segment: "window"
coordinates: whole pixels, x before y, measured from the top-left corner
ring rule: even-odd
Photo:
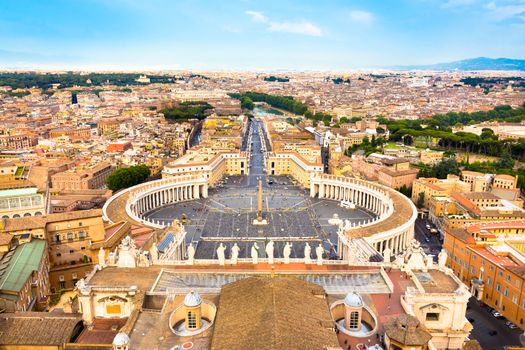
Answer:
[[[498,283],[496,283],[496,290],[499,291],[500,291],[500,284]]]
[[[513,295],[512,299],[513,303],[517,304],[517,296],[515,295]]]
[[[68,232],[67,235],[67,239],[69,240],[73,240],[73,233],[72,232]]]
[[[506,298],[508,295],[508,290],[509,289],[505,288],[504,293],[503,293]]]
[[[65,289],[66,287],[65,281],[61,281],[59,282],[60,288],[61,289]]]
[[[508,275],[507,274],[506,279],[509,283],[511,281],[511,277],[512,276]]]
[[[187,314],[188,324],[188,328],[191,329],[196,329],[197,327],[196,316],[194,312],[189,311]]]
[[[489,277],[488,276],[486,281],[487,285],[490,285],[491,283],[491,278]]]
[[[359,312],[357,311],[352,311],[350,315],[350,329],[359,329]]]
[[[430,313],[426,313],[426,320],[429,321],[439,321],[439,313],[429,312]]]
[[[79,239],[83,240],[86,236],[86,235],[85,231],[81,230],[80,230],[78,234]]]

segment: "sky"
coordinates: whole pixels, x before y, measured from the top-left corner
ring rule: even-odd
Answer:
[[[438,63],[483,56],[492,57],[525,58],[525,0],[247,0],[0,0],[0,68],[123,70],[339,70],[378,68],[402,65]]]

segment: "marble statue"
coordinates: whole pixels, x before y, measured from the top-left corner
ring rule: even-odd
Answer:
[[[258,252],[259,246],[258,248],[257,242],[254,242],[254,243],[251,249],[251,255],[253,265],[258,263]]]
[[[287,242],[284,247],[283,252],[284,262],[285,264],[289,264],[290,262],[291,249],[292,245],[290,242]]]
[[[383,252],[383,256],[384,262],[390,263],[391,261],[391,251],[388,245],[384,248]]]
[[[98,254],[98,263],[102,268],[105,267],[106,267],[105,255],[105,251],[104,251],[103,247],[100,247]]]
[[[304,260],[305,264],[310,264],[312,263],[311,256],[311,248],[308,242],[307,242],[304,249]]]
[[[108,264],[112,266],[116,264],[116,249],[115,252],[110,252],[109,255],[108,260]]]
[[[137,256],[135,248],[136,248],[135,244],[133,240],[130,236],[126,236],[121,242],[118,247],[117,262],[116,261],[117,267],[124,268],[133,268],[137,266],[136,260]]]
[[[150,265],[150,260],[148,257],[148,251],[146,251],[139,253],[138,256],[137,266],[142,267],[149,267]]]
[[[267,244],[265,248],[265,249],[269,264],[273,264],[274,262],[274,243],[271,239]]]
[[[217,256],[219,261],[219,265],[224,266],[225,264],[225,251],[226,247],[221,243],[220,243],[218,248],[217,249]]]
[[[322,265],[324,249],[322,245],[322,243],[319,243],[318,247],[316,248],[317,264],[318,265]]]
[[[158,248],[155,242],[154,244],[153,242],[152,246],[149,251],[150,253],[151,259],[152,257],[152,262],[154,262],[158,261],[159,257],[159,253]]]
[[[194,248],[192,243],[190,243],[187,248],[187,259],[189,264],[193,265],[194,263],[195,248]]]
[[[231,248],[231,263],[233,264],[237,264],[240,249],[236,242],[234,244]]]
[[[438,263],[439,267],[445,267],[446,265],[447,259],[448,257],[445,249],[441,249],[441,250],[438,256]]]

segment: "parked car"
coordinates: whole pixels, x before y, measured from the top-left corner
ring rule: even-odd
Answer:
[[[505,325],[511,329],[514,329],[519,328],[517,326],[510,321],[506,321],[508,322],[505,322]]]
[[[495,330],[492,330],[487,333],[491,336],[494,336],[498,334],[499,333]]]
[[[503,317],[499,312],[495,311],[494,312],[493,310],[492,315],[497,318],[501,318]]]
[[[470,323],[474,323],[475,321],[475,319],[471,317],[467,317],[467,318]]]

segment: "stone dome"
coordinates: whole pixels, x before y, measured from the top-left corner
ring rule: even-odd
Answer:
[[[199,293],[194,291],[191,291],[185,296],[184,301],[184,305],[188,307],[194,307],[198,306],[202,304],[202,299]]]
[[[130,341],[130,340],[129,336],[125,333],[124,332],[120,332],[114,337],[112,345],[117,346],[122,346],[129,345]]]
[[[360,295],[355,292],[354,292],[347,294],[347,295],[344,300],[344,302],[345,306],[357,308],[359,307],[363,307],[364,304],[362,299]]]

